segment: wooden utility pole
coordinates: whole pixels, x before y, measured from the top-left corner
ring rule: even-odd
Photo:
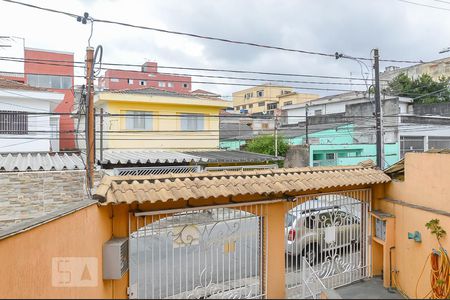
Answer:
[[[86,100],[87,105],[86,114],[87,124],[86,133],[87,141],[86,146],[87,158],[86,173],[88,185],[89,188],[92,188],[94,183],[94,176],[95,138],[94,121],[95,123],[94,106],[94,87],[93,80],[94,48],[90,47],[86,47],[86,87],[87,91]]]
[[[383,170],[383,163],[382,159],[383,155],[383,144],[382,123],[381,104],[380,85],[379,62],[379,53],[378,49],[374,49],[374,60],[375,82],[375,107],[376,129],[376,153],[377,167]]]
[[[104,109],[102,108],[100,108],[100,162],[103,161],[103,138],[104,122],[104,118],[103,113],[104,115]]]
[[[307,102],[305,105],[305,144],[308,145],[309,145],[309,121],[308,117],[309,111],[309,106]]]

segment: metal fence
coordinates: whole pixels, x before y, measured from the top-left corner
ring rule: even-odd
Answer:
[[[205,167],[205,171],[235,171],[254,170],[273,169],[279,168],[277,164],[271,164],[269,165],[257,165],[237,166],[232,166],[212,167]]]
[[[308,288],[305,284],[305,278],[311,278],[311,273],[320,280],[327,289],[336,288],[370,276],[370,260],[371,256],[369,244],[370,228],[369,216],[371,193],[371,189],[362,189],[328,194],[321,194],[302,196],[289,203],[285,219],[285,249],[287,255],[286,264],[286,292],[288,298],[296,298]],[[304,259],[311,268],[305,268],[303,261]]]
[[[130,231],[130,289],[129,294],[130,298],[192,298],[196,299],[215,298],[264,298],[265,282],[265,249],[267,233],[264,226],[267,206],[260,204],[250,205],[227,205],[220,207],[208,207],[170,211],[138,213],[130,215],[129,227]]]
[[[118,176],[137,175],[160,175],[172,173],[186,173],[193,172],[197,173],[202,171],[202,167],[198,165],[192,166],[171,166],[153,167],[149,167],[115,168],[114,171],[114,175]]]

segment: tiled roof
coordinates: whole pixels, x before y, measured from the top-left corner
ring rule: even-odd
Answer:
[[[48,91],[45,89],[39,88],[30,86],[26,84],[22,83],[13,80],[3,79],[5,78],[0,78],[0,89],[7,89],[18,90],[37,91]]]
[[[207,161],[201,157],[194,155],[187,154],[178,152],[166,151],[140,151],[126,150],[120,151],[112,150],[108,150],[103,153],[103,160],[98,162],[102,164],[161,164],[184,163],[189,163],[193,162],[198,163],[198,162]],[[99,158],[99,155],[96,156]]]
[[[283,169],[275,169],[248,171],[228,171],[212,173],[198,173],[142,176],[104,177],[93,196],[103,204],[138,203],[150,203],[197,199],[211,199],[223,197],[232,197],[248,195],[254,195],[264,197],[281,197],[289,195],[293,196],[302,192],[313,191],[330,188],[354,187],[389,182],[390,178],[380,170],[359,166],[349,167],[322,167]]]
[[[0,155],[0,172],[34,171],[50,171],[73,170],[81,170],[85,168],[83,161],[80,155],[76,153],[4,153]]]

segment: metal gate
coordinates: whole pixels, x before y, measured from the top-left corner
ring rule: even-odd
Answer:
[[[265,257],[264,248],[265,239],[264,212],[266,206],[258,204],[242,206],[231,205],[218,207],[208,207],[148,213],[137,213],[130,215],[130,279],[129,298],[189,298],[193,299],[216,298],[264,298],[264,261]]]
[[[370,221],[369,214],[371,202],[371,189],[361,189],[327,194],[321,194],[302,196],[289,203],[285,219],[286,279],[286,297],[291,298],[316,298],[324,288],[330,289],[339,287],[370,276],[371,257],[370,240]]]

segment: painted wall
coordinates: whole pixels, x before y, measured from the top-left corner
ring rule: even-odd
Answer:
[[[413,298],[417,297],[422,298],[430,291],[430,262],[426,263],[423,275],[419,282],[419,277],[426,260],[431,251],[438,248],[438,244],[436,240],[425,227],[425,223],[435,218],[439,219],[442,226],[446,231],[450,233],[450,217],[416,208],[412,208],[380,199],[374,202],[374,208],[394,215],[395,229],[395,248],[393,252],[393,268],[399,271],[397,277],[399,285],[409,297]],[[393,181],[385,186],[385,197],[410,204],[423,206],[433,209],[449,212],[450,202],[449,196],[450,192],[450,172],[450,154],[423,153],[407,153],[405,159],[405,181]],[[406,234],[419,230],[423,242],[418,243],[408,239]],[[450,251],[450,238],[446,237],[441,241],[444,248]],[[417,296],[415,290],[418,281],[418,291]],[[385,274],[390,270],[384,270]]]
[[[114,298],[112,281],[102,280],[102,244],[112,237],[112,223],[109,216],[111,212],[105,207],[99,207],[95,204],[83,209],[25,232],[0,240],[0,287],[1,298]],[[98,276],[98,285],[86,288],[62,287],[53,287],[52,282],[52,259],[56,257],[93,257],[98,259],[98,272],[95,274],[95,268],[89,270],[91,277]]]
[[[118,114],[126,114],[127,111],[142,111],[152,113],[152,128],[145,131],[140,130],[134,131],[126,128],[126,117],[117,116],[105,117],[104,131],[114,131],[116,132],[104,132],[104,149],[167,149],[177,150],[198,149],[219,149],[219,114],[220,110],[228,106],[229,102],[221,100],[213,100],[193,98],[182,98],[144,95],[127,95],[121,94],[105,93],[96,103],[97,107],[104,106],[105,113]],[[203,130],[194,132],[190,131],[182,131],[180,115],[185,114],[203,114]],[[121,133],[116,131],[126,131]],[[82,120],[80,124],[85,123]]]
[[[191,81],[191,77],[185,76],[167,75],[169,74],[158,73],[157,68],[157,63],[151,63],[151,65],[147,63],[148,65],[144,72],[124,70],[106,70],[105,76],[99,79],[99,84],[101,88],[110,90],[131,89],[150,87],[156,87],[165,90],[183,93],[190,93],[192,86]]]
[[[54,110],[54,112],[65,113],[72,113],[74,108],[74,96],[73,92],[74,78],[74,69],[73,65],[74,59],[74,54],[69,52],[61,52],[48,50],[25,48],[25,59],[32,60],[32,59],[41,60],[53,60],[58,61],[57,65],[28,62],[25,62],[24,70],[26,74],[45,74],[65,76],[71,76],[72,83],[70,89],[49,89],[47,90],[64,93],[64,98]],[[74,128],[74,123],[72,118],[67,115],[61,115],[59,121],[60,135],[60,146],[61,150],[71,150],[75,149],[75,136],[73,132]],[[29,83],[27,79],[25,83]]]
[[[5,134],[0,134],[0,152],[36,152],[59,151],[58,134],[58,117],[46,115],[28,115],[28,129],[29,133],[25,135]],[[18,90],[0,90],[0,111],[11,111],[34,112],[40,113],[45,112],[51,112],[53,107],[62,99],[62,95],[54,93],[41,92]]]
[[[262,85],[235,92],[232,94],[233,98],[233,106],[235,110],[239,111],[243,109],[248,110],[248,114],[261,113],[269,111],[267,107],[268,103],[278,103],[279,99],[278,96],[282,95],[283,91],[288,92],[292,92],[293,88],[285,86],[267,85]],[[257,91],[263,91],[264,95],[258,98]],[[246,99],[246,94],[252,95]]]

